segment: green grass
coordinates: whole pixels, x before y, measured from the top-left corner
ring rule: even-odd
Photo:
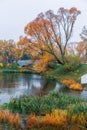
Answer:
[[[17,69],[0,69],[0,73],[27,73],[32,74],[35,73],[33,74],[37,73],[33,71],[28,69],[19,70]]]
[[[60,82],[65,79],[73,79],[78,82],[80,82],[81,78],[81,76],[87,73],[87,64],[82,64],[78,65],[78,67],[74,70],[69,71],[65,68],[63,67],[65,66],[59,66],[55,69],[47,72],[45,75],[45,76],[51,78],[49,77],[54,78],[56,79]]]
[[[78,115],[83,114],[86,118],[87,116],[87,101],[79,98],[78,97],[74,97],[67,95],[66,95],[62,93],[54,92],[42,97],[35,97],[31,96],[31,97],[26,96],[22,96],[19,98],[14,98],[9,102],[11,103],[7,103],[2,106],[1,105],[1,109],[8,109],[13,112],[17,112],[23,115],[27,115],[33,113],[40,116],[44,116],[46,113],[50,113],[55,109],[66,110],[70,116],[74,115],[74,114]],[[85,64],[81,64],[83,65],[79,65],[76,69],[71,69],[73,70],[67,71],[69,70],[65,68],[67,67],[62,66],[58,66],[53,70],[49,71],[45,74],[43,74],[43,75],[52,80],[56,79],[57,80],[61,82],[62,80],[67,79],[73,79],[78,82],[80,82],[80,80],[81,76],[87,73],[87,65]],[[18,70],[14,69],[14,70],[9,69],[5,69],[1,70],[0,68],[0,72],[19,73],[31,73],[31,71],[29,70]],[[37,128],[35,129],[31,129],[33,130],[37,130]],[[49,129],[51,130],[51,128],[46,128]],[[56,128],[52,128],[52,130],[54,129]]]
[[[38,73],[28,67],[22,67],[20,66],[16,63],[11,64],[7,63],[2,63],[3,65],[4,66],[0,67],[0,73],[27,73],[31,74],[35,73],[33,74]],[[8,64],[10,65],[12,66],[8,66]],[[21,67],[21,68],[20,69],[20,67]]]
[[[84,115],[87,114],[87,102],[82,99],[75,97],[68,96],[64,94],[56,92],[52,92],[54,93],[51,93],[43,97],[33,97],[23,96],[19,98],[15,98],[10,101],[10,103],[6,104],[5,104],[1,107],[4,109],[8,109],[12,111],[13,112],[18,112],[22,114],[28,114],[35,113],[37,115],[45,115],[47,113],[51,113],[53,109],[58,109],[67,110],[70,114],[75,113],[83,113]]]

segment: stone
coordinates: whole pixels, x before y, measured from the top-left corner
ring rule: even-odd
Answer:
[[[87,84],[87,74],[86,74],[82,76],[81,77],[81,84]]]

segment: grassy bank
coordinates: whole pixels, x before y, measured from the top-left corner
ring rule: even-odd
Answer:
[[[68,96],[61,93],[54,92],[42,97],[30,97],[24,96],[17,99],[17,98],[12,99],[9,104],[4,104],[2,107],[2,109],[9,109],[12,113],[17,112],[24,116],[25,117],[24,120],[26,120],[22,123],[24,123],[24,130],[49,130],[47,129],[54,130],[68,130],[68,127],[70,127],[70,129],[69,130],[73,130],[76,128],[78,128],[78,130],[85,130],[87,125],[87,102],[79,98],[75,97]],[[15,116],[11,114],[11,116],[12,116],[14,117]],[[20,116],[20,120],[22,120],[21,118]],[[20,127],[20,124],[19,125]]]
[[[32,71],[34,70],[26,69],[20,69],[22,70],[18,69],[0,69],[0,73],[25,73],[34,74],[38,74],[38,72]]]
[[[8,109],[12,111],[13,112],[17,112],[23,114],[28,114],[35,113],[37,115],[45,115],[47,113],[51,113],[53,109],[57,109],[68,110],[68,112],[73,113],[78,113],[83,112],[81,113],[87,114],[87,102],[81,99],[76,97],[72,97],[61,93],[56,92],[52,92],[54,93],[51,93],[45,96],[41,97],[33,97],[23,96],[19,98],[14,98],[9,102],[11,103],[5,104],[1,107],[4,109]]]
[[[54,80],[56,79],[57,80],[60,82],[65,79],[72,79],[78,82],[80,82],[81,78],[81,76],[87,73],[87,64],[81,64],[76,67],[75,69],[73,66],[71,70],[68,66],[61,66],[59,65],[55,67],[55,68],[48,71],[44,73],[40,73],[26,67],[21,67],[20,69],[20,66],[16,65],[13,64],[10,68],[4,67],[0,68],[0,73],[28,73],[32,74],[32,73],[36,74],[40,74],[46,77],[47,78]]]
[[[36,74],[38,73],[34,71],[30,66],[26,66],[24,67],[20,66],[16,63],[11,64],[9,63],[0,63],[0,73],[26,73],[32,74],[35,73],[33,74],[37,73]]]
[[[54,69],[47,72],[48,73],[43,74],[45,77],[58,80],[60,82],[62,82],[62,80],[67,79],[72,79],[76,81],[77,82],[81,82],[81,76],[85,74],[87,74],[87,64],[81,64],[77,66],[77,68],[70,70],[64,66],[58,66]]]
[[[86,130],[87,128],[87,101],[79,98],[77,97],[69,96],[62,93],[54,92],[42,97],[26,96],[22,96],[19,98],[14,98],[9,102],[11,103],[7,103],[2,106],[1,105],[0,118],[0,125],[2,126],[1,128],[6,125],[2,130],[20,130],[22,126],[21,125],[21,121],[23,121],[24,128],[21,129],[26,130],[49,130],[47,129],[54,130],[78,130]],[[60,82],[65,79],[72,79],[76,81],[76,82],[80,82],[80,79],[82,75],[87,73],[87,66],[85,63],[84,65],[80,65],[74,70],[70,70],[67,68],[63,66],[57,66],[54,70],[46,71],[48,72],[41,74],[43,75],[47,78],[54,80],[56,79],[57,80]],[[33,72],[33,71],[25,69],[17,70],[19,69],[1,69],[0,71],[3,73],[29,73],[31,74],[36,72]],[[14,122],[14,117],[17,116],[17,122]],[[6,112],[4,111],[9,110],[11,113]],[[19,116],[15,114],[12,113],[20,113],[19,114]],[[7,128],[7,126],[9,126],[8,129]],[[2,110],[3,108],[4,112]],[[16,129],[15,128],[16,125]]]

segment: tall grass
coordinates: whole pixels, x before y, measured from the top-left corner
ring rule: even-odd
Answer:
[[[67,110],[71,113],[82,113],[86,114],[87,112],[87,102],[81,99],[76,97],[72,97],[64,94],[64,95],[61,93],[55,92],[53,92],[47,95],[48,96],[40,97],[34,97],[22,96],[19,98],[14,98],[9,102],[11,103],[6,104],[5,103],[2,107],[6,109],[6,108],[11,110],[13,112],[18,112],[24,114],[28,114],[35,113],[37,115],[45,115],[47,113],[51,113],[53,109],[58,109]]]

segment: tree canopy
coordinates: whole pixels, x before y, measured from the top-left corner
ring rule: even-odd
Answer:
[[[80,14],[80,11],[73,7],[69,9],[61,8],[60,7],[56,15],[52,10],[50,10],[44,13],[40,13],[33,21],[29,23],[25,26],[24,31],[26,35],[27,36],[23,39],[28,39],[23,42],[27,44],[25,44],[29,49],[30,54],[32,51],[32,56],[34,57],[38,57],[38,60],[39,58],[44,65],[44,58],[46,61],[47,62],[51,60],[55,60],[57,63],[62,65],[66,63],[67,61],[66,56],[67,46],[72,35],[74,25],[78,15]]]

